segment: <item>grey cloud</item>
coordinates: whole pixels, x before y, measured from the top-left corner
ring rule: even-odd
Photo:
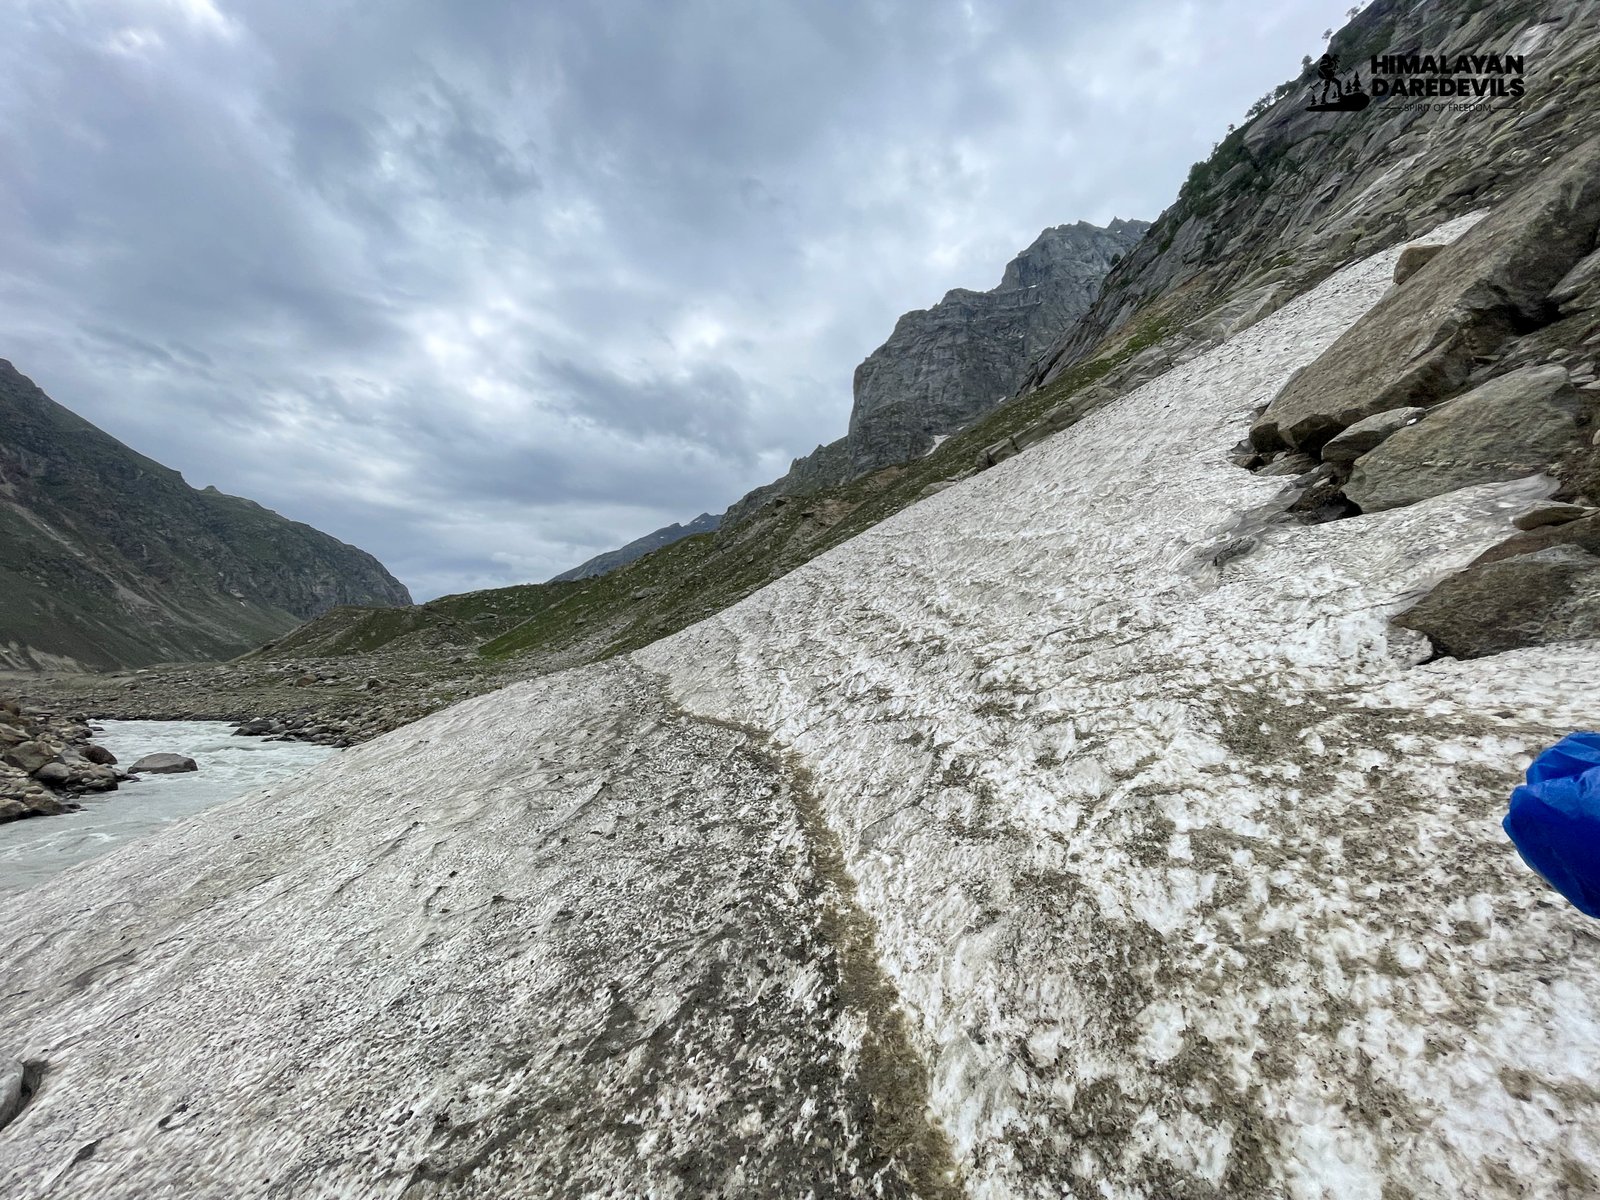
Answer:
[[[1056,0],[799,0],[740,6],[652,0],[286,5],[274,0],[110,0],[90,7],[21,0],[0,43],[1,318],[8,356],[64,404],[196,481],[248,496],[379,554],[418,594],[541,578],[667,522],[719,509],[845,428],[851,371],[907,309],[928,306],[952,286],[992,287],[1004,262],[1049,223],[1155,215],[1226,123],[1295,67],[1341,4],[1121,0],[1065,5]]]

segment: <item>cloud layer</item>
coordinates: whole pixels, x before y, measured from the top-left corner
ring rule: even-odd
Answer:
[[[932,304],[951,286],[993,287],[1005,262],[1050,223],[1157,215],[1190,166],[1255,97],[1294,72],[1340,5],[1297,0],[950,3],[940,0],[774,0],[759,4],[491,0],[285,5],[279,0],[22,0],[0,42],[0,312],[6,356],[62,403],[190,479],[254,499],[373,551],[420,596],[541,579],[656,527],[722,508],[846,426],[853,366],[885,338],[901,311]]]

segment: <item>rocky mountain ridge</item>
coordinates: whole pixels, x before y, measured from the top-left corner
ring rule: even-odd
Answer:
[[[720,527],[721,514],[702,513],[687,524],[674,523],[654,531],[611,551],[604,552],[589,559],[574,568],[551,577],[550,583],[573,581],[607,573],[653,551],[685,538],[705,533],[713,533]]]
[[[1013,396],[1034,361],[1090,307],[1104,277],[1149,228],[1149,222],[1114,218],[1104,229],[1084,221],[1047,228],[1005,267],[999,285],[988,291],[953,288],[934,307],[902,314],[889,338],[855,369],[852,407],[847,435],[795,460],[785,476],[746,495],[728,509],[722,520],[732,526],[778,496],[802,496],[855,480],[883,468],[912,461],[928,452],[939,438],[954,433]]]
[[[409,593],[374,557],[312,528],[210,487],[197,491],[171,470],[131,449],[55,402],[10,364],[0,359],[0,666],[24,670],[50,666],[110,668],[235,655],[342,604],[409,606]]]

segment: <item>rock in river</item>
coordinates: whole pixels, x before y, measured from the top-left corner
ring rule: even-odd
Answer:
[[[194,771],[198,769],[196,762],[191,758],[173,753],[164,752],[144,756],[134,763],[130,769],[134,773],[177,773]]]

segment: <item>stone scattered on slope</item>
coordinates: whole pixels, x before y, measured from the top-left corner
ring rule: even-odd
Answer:
[[[1372,414],[1410,405],[1431,405],[1453,394],[1468,380],[1476,357],[1490,354],[1516,333],[1547,322],[1553,314],[1548,293],[1593,248],[1600,221],[1600,139],[1593,139],[1571,151],[1371,310],[1317,360],[1291,378],[1252,428],[1252,441],[1263,450],[1286,445],[1314,450],[1341,431]]]
[[[1470,660],[1515,649],[1580,639],[1600,638],[1600,558],[1572,545],[1556,545],[1529,553],[1476,565],[1444,580],[1414,607],[1394,618],[1395,624],[1424,633],[1439,654]]]
[[[1512,371],[1436,408],[1421,421],[1398,430],[1356,462],[1344,493],[1366,513],[1393,508],[1475,484],[1514,479],[1548,469],[1579,440],[1578,416],[1583,407],[1563,367],[1548,365]]]
[[[1349,464],[1375,448],[1397,431],[1418,421],[1428,410],[1420,407],[1406,407],[1375,414],[1354,424],[1327,442],[1321,449],[1321,457],[1324,462],[1339,464]]]
[[[1583,505],[1552,502],[1537,505],[1513,519],[1513,524],[1520,530],[1529,531],[1543,527],[1564,524],[1592,515],[1595,510]]]
[[[144,756],[131,765],[130,771],[137,774],[150,773],[156,774],[189,772],[198,770],[195,760],[189,757],[169,752],[160,752]]]
[[[1403,284],[1434,258],[1446,249],[1445,245],[1435,244],[1409,246],[1402,252],[1395,266],[1393,278],[1396,285]]]

